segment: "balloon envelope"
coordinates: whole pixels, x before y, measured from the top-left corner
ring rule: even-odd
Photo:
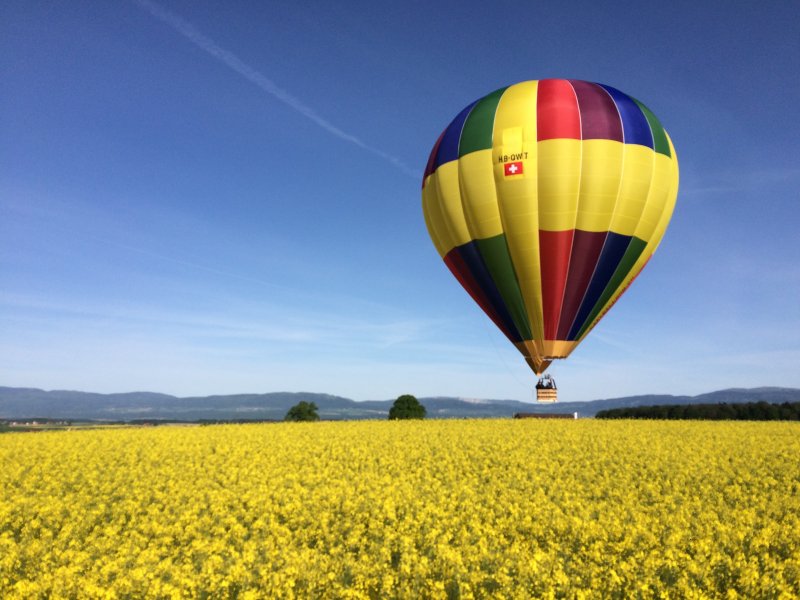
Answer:
[[[434,245],[453,275],[526,359],[536,374],[542,373],[553,359],[566,358],[632,282],[655,251],[671,217],[678,190],[678,163],[671,140],[653,113],[638,101],[610,86],[575,80],[551,79],[518,83],[496,91],[470,104],[456,116],[434,145],[423,178],[422,201],[426,224]]]

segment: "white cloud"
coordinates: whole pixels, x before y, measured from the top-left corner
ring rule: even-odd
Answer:
[[[232,52],[221,47],[214,41],[199,31],[190,23],[178,15],[149,0],[133,0],[150,14],[172,28],[186,39],[268,94],[313,122],[325,131],[344,141],[354,145],[387,161],[406,174],[418,178],[421,174],[410,168],[397,158],[377,148],[370,146],[357,137],[339,128],[321,116],[312,108],[280,87],[259,71],[244,62]]]

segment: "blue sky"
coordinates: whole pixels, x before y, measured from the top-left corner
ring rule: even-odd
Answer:
[[[403,393],[531,400],[534,379],[523,360],[450,275],[427,236],[420,208],[420,177],[437,135],[467,103],[499,87],[528,79],[567,77],[607,83],[643,101],[657,114],[675,143],[682,170],[678,204],[662,245],[638,280],[570,358],[550,367],[565,400],[585,400],[641,393],[696,394],[727,387],[800,386],[800,122],[795,105],[800,94],[800,6],[795,2],[512,2],[230,2],[148,1],[56,3],[6,0],[0,14],[0,385],[110,392],[148,390],[183,395],[283,391],[329,392],[359,400],[393,398]]]

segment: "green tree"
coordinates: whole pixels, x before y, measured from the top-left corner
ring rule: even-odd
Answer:
[[[298,422],[303,421],[318,421],[320,418],[318,412],[318,408],[314,402],[301,401],[301,402],[290,408],[285,417],[284,421],[294,421]]]
[[[395,401],[389,412],[389,420],[408,419],[423,419],[426,415],[426,408],[412,395],[405,394],[398,397]]]

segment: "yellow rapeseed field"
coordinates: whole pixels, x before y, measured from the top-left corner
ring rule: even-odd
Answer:
[[[334,422],[4,434],[0,440],[0,598],[585,598],[800,598],[800,423],[607,422],[510,420],[395,422]]]

